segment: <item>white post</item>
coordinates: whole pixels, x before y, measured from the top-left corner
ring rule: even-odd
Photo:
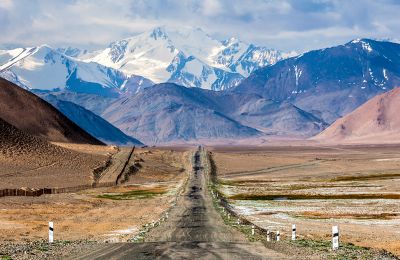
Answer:
[[[280,231],[277,231],[276,236],[276,241],[280,241]]]
[[[292,226],[292,239],[293,241],[296,240],[296,226],[294,223]]]
[[[252,227],[251,233],[254,237],[255,233],[255,227],[253,224]]]
[[[166,217],[168,220],[169,215],[168,211],[167,213],[166,211]]]
[[[335,250],[339,248],[339,227],[337,226],[333,226],[332,229],[332,246],[333,250]]]
[[[238,217],[237,221],[237,225],[240,225],[240,219]]]
[[[228,216],[227,214],[228,217],[228,220],[230,220],[230,214],[228,212]]]
[[[49,222],[49,243],[53,243],[54,241],[54,226],[53,222]]]
[[[271,234],[269,230],[267,230],[267,242],[270,242],[271,238]]]

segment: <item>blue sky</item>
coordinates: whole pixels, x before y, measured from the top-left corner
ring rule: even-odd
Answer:
[[[0,46],[31,46],[45,43],[55,46],[72,46],[91,49],[96,49],[107,45],[112,41],[131,36],[160,25],[173,26],[187,25],[200,28],[219,39],[235,36],[245,41],[286,51],[293,50],[300,52],[344,43],[352,39],[365,37],[398,41],[400,37],[400,0],[55,0],[0,0]]]

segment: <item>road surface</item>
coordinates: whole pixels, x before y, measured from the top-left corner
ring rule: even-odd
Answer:
[[[205,173],[202,167],[202,158],[206,158],[200,154],[205,152],[200,149],[194,155],[194,166],[185,191],[169,214],[169,218],[158,227],[151,230],[146,236],[145,242],[141,243],[124,243],[103,245],[98,249],[74,257],[74,259],[287,259],[288,257],[266,248],[260,242],[248,242],[244,235],[232,227],[225,225],[221,217],[213,206],[211,196],[207,190]]]

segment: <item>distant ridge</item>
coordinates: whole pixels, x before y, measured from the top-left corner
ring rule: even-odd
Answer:
[[[189,142],[205,140],[219,141],[224,140],[235,140],[249,138],[255,138],[265,135],[271,135],[291,137],[309,137],[318,133],[326,127],[326,123],[314,116],[286,102],[277,102],[263,98],[255,94],[238,94],[231,92],[218,92],[194,88],[188,88],[172,83],[165,83],[148,87],[134,96],[124,97],[110,104],[102,114],[103,117],[127,134],[138,138],[148,144],[157,144],[173,142]]]
[[[35,136],[41,137],[49,141],[60,142],[79,143],[99,145],[103,145],[103,143],[86,132],[70,120],[48,103],[35,95],[0,77],[0,118],[22,131]]]
[[[144,145],[140,141],[132,137],[125,134],[120,130],[101,117],[86,109],[72,102],[60,100],[55,95],[49,94],[44,94],[39,96],[51,104],[67,117],[87,132],[98,139],[108,144],[123,145]]]

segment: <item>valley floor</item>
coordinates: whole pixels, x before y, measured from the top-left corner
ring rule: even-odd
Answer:
[[[339,225],[341,237],[341,241],[361,246],[384,249],[395,254],[400,255],[400,181],[400,146],[362,146],[306,147],[302,146],[274,147],[256,147],[238,148],[218,147],[213,150],[213,155],[219,180],[218,188],[227,198],[236,211],[258,225],[271,230],[280,230],[283,239],[290,239],[292,223],[297,225],[297,235],[301,238],[330,241],[332,225]]]

